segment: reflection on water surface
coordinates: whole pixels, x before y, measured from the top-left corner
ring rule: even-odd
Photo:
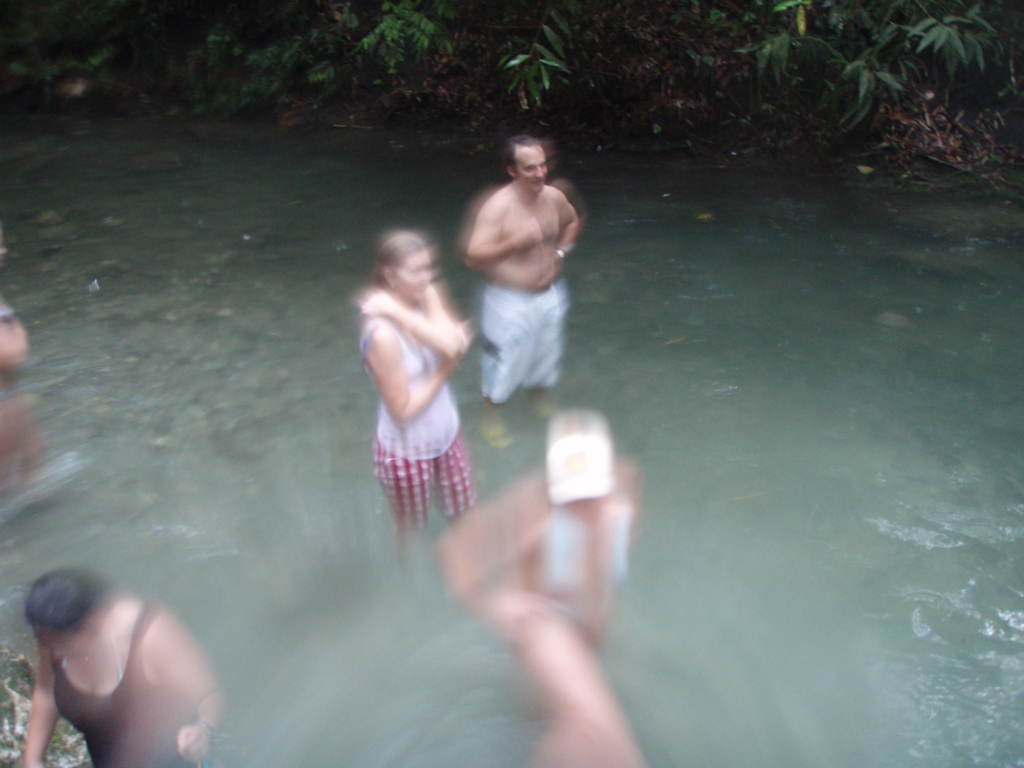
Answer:
[[[604,661],[652,765],[791,766],[1010,766],[1024,754],[1024,588],[1019,540],[1024,527],[1021,373],[1021,213],[997,203],[858,187],[846,182],[699,166],[673,157],[564,153],[562,166],[590,204],[590,226],[568,266],[573,300],[562,400],[605,410],[624,451],[641,459],[648,477],[646,515]],[[55,454],[75,450],[88,464],[73,494],[2,529],[3,642],[27,652],[32,648],[19,616],[23,586],[51,565],[85,562],[176,607],[213,652],[233,702],[224,764],[385,766],[522,765],[539,718],[504,648],[445,598],[429,549],[400,566],[368,458],[376,395],[357,357],[351,295],[368,277],[370,241],[391,224],[424,227],[447,243],[442,264],[457,302],[472,314],[480,281],[459,264],[451,247],[464,205],[483,185],[501,180],[491,156],[472,143],[377,132],[293,136],[245,126],[170,127],[144,122],[8,122],[0,126],[0,209],[11,254],[1,278],[4,295],[26,321],[35,355],[22,378]],[[543,429],[516,400],[509,408],[518,440],[500,452],[478,436],[477,364],[471,356],[454,379],[484,495],[540,462]]]

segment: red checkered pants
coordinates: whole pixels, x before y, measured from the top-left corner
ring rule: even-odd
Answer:
[[[445,453],[433,459],[411,460],[393,454],[382,448],[375,437],[373,446],[374,458],[374,474],[380,482],[398,523],[424,529],[427,524],[434,485],[439,488],[445,516],[452,520],[470,509],[476,504],[476,493],[470,461],[460,432]]]

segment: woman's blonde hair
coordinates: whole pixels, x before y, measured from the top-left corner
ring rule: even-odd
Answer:
[[[378,243],[373,279],[375,285],[386,290],[389,286],[383,270],[397,268],[408,255],[433,248],[431,241],[425,234],[411,230],[390,230],[381,236]]]

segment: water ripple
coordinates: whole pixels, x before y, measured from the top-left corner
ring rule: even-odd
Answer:
[[[1012,543],[1024,537],[1024,527],[1013,525],[1000,525],[992,515],[982,511],[960,507],[947,503],[939,503],[935,508],[919,511],[920,516],[948,531],[988,544]]]
[[[918,527],[904,527],[890,521],[878,518],[869,518],[865,520],[876,526],[880,533],[897,540],[917,545],[927,550],[938,549],[949,549],[963,546],[963,542],[952,538],[942,533]]]

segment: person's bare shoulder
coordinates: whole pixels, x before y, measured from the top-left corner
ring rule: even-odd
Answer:
[[[572,202],[563,190],[557,186],[549,184],[544,187],[543,194],[544,204],[558,211],[569,210],[575,210]]]
[[[145,674],[151,683],[162,682],[172,677],[190,673],[200,665],[205,665],[206,659],[203,651],[198,645],[191,632],[171,610],[159,604],[149,606],[153,615],[139,643],[143,667]]]
[[[175,615],[166,607],[160,603],[150,602],[143,608],[149,613],[149,619],[144,631],[140,637],[142,647],[150,649],[155,648],[159,649],[179,632],[183,631],[183,628]]]
[[[506,214],[514,200],[513,190],[509,184],[498,188],[488,197],[482,203],[477,217],[493,218],[502,218]]]
[[[360,337],[365,340],[366,351],[375,346],[389,349],[399,345],[398,333],[393,323],[382,318],[368,318],[364,321]]]
[[[390,373],[400,366],[402,354],[402,343],[394,326],[390,323],[380,322],[366,332],[362,349],[365,365],[379,386],[383,376],[390,377]]]
[[[547,199],[556,204],[568,203],[568,198],[561,188],[552,184],[547,184],[544,188],[543,193]]]
[[[110,615],[119,630],[123,629],[130,634],[142,614],[145,607],[144,601],[136,595],[122,593],[117,595],[112,603]]]

